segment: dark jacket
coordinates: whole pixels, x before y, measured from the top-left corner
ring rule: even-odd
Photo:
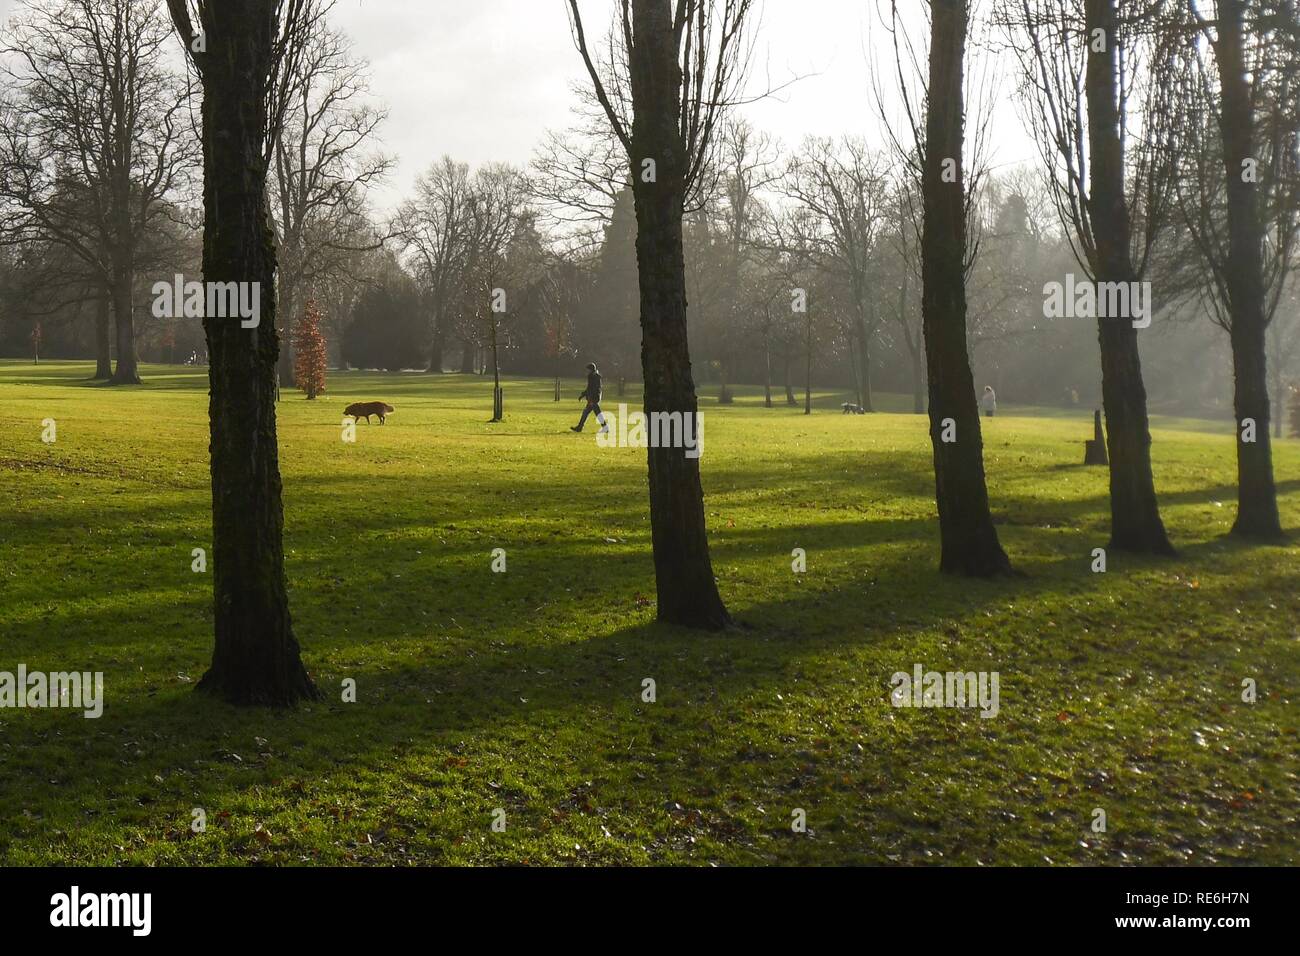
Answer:
[[[601,401],[602,393],[602,385],[600,373],[592,371],[588,374],[586,390],[578,397],[585,398],[588,403],[593,405],[597,404]]]

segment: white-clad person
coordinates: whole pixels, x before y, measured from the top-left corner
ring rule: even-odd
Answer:
[[[991,386],[985,386],[981,401],[981,406],[985,417],[990,418],[995,416],[997,404],[996,395]]]

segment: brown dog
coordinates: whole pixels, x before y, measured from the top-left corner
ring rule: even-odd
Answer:
[[[394,407],[380,401],[374,402],[367,402],[353,403],[345,408],[344,414],[355,419],[364,417],[369,424],[371,415],[377,415],[380,424],[384,424],[386,414],[394,412]]]

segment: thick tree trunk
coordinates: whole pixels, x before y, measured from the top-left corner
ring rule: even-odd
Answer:
[[[475,348],[467,341],[465,341],[462,350],[460,372],[466,374],[475,374]]]
[[[932,0],[929,72],[929,102],[923,186],[924,230],[922,241],[923,323],[927,358],[930,424],[936,479],[936,495],[941,535],[940,571],[986,577],[1011,571],[1010,563],[999,542],[990,512],[982,456],[982,435],[966,340],[966,301],[963,270],[966,247],[964,185],[962,171],[963,133],[963,69],[967,19],[966,0]]]
[[[686,284],[682,224],[688,159],[680,128],[681,75],[670,0],[632,0],[634,45],[629,54],[634,115],[631,139],[637,233],[636,245],[640,298],[645,413],[676,413],[693,420],[699,412],[688,347]],[[650,506],[659,621],[691,627],[721,630],[732,622],[717,590],[709,552],[698,458],[687,457],[684,448],[648,448]],[[656,168],[652,183],[642,175],[642,157],[654,159]]]
[[[110,379],[110,384],[140,384],[134,332],[133,307],[133,285],[134,275],[129,263],[120,262],[115,265],[111,293],[113,304],[117,358],[116,367]]]
[[[318,694],[302,662],[290,619],[283,556],[283,516],[277,446],[275,402],[279,340],[276,330],[275,251],[267,213],[263,148],[267,123],[263,89],[272,64],[273,0],[223,0],[202,5],[208,52],[202,59],[205,230],[202,266],[206,282],[260,282],[261,324],[246,330],[237,318],[206,317],[204,323],[210,362],[210,406],[215,618],[215,648],[211,666],[197,686],[234,704],[286,705]]]
[[[1169,555],[1174,553],[1160,516],[1151,468],[1149,423],[1137,334],[1130,316],[1098,317],[1103,399],[1109,449],[1111,528],[1110,547],[1121,551]],[[1090,42],[1086,84],[1090,162],[1090,210],[1096,248],[1095,281],[1130,284],[1138,279],[1130,257],[1130,224],[1124,193],[1124,167],[1117,88],[1118,24],[1115,0],[1086,0],[1086,36],[1103,29],[1106,39],[1103,50]]]
[[[1229,251],[1226,272],[1231,323],[1230,338],[1233,356],[1238,476],[1238,511],[1232,533],[1256,539],[1275,540],[1282,536],[1273,472],[1269,426],[1270,407],[1267,387],[1265,290],[1262,251],[1263,227],[1260,218],[1256,183],[1243,181],[1244,163],[1253,157],[1253,103],[1244,50],[1242,0],[1220,0],[1217,53],[1222,105],[1218,117],[1223,144],[1226,179]],[[1248,435],[1249,423],[1254,422],[1253,435]]]
[[[93,379],[98,380],[109,380],[112,376],[110,324],[111,302],[106,289],[96,301],[95,331],[96,335],[96,369]]]

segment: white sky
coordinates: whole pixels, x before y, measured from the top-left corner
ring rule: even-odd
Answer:
[[[416,176],[443,153],[475,165],[492,159],[525,164],[546,130],[569,125],[572,83],[586,77],[570,36],[565,0],[337,0],[334,22],[354,38],[357,51],[372,63],[373,97],[391,111],[382,133],[384,149],[398,156],[398,169],[375,197],[377,208],[387,208],[408,191]],[[878,141],[870,93],[866,51],[888,52],[875,13],[878,0],[762,0],[762,18],[756,51],[756,84],[780,84],[794,75],[806,76],[777,97],[745,108],[751,123],[793,146],[805,135],[861,134]],[[995,118],[993,164],[1012,164],[1037,158],[1016,117],[1007,82]],[[603,35],[616,0],[580,0],[589,34]],[[0,0],[0,18],[9,19],[18,0]],[[923,0],[901,0],[919,15]]]

